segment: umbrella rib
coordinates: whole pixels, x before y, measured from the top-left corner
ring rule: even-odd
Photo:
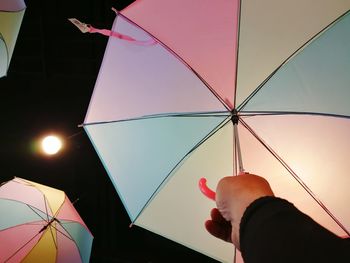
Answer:
[[[13,202],[22,204],[27,206],[42,219],[46,221],[46,219],[41,216],[34,210],[33,209],[30,205],[22,201],[17,200],[9,198],[2,198],[0,199],[7,200]],[[41,209],[37,209],[41,211],[41,212],[45,213],[45,212],[40,210]],[[7,183],[6,181],[5,183]]]
[[[10,10],[6,10],[0,9],[0,12],[7,13],[17,13],[22,11],[26,9],[26,7],[22,8],[17,8]]]
[[[76,244],[75,240],[69,235],[68,235],[64,233],[58,229],[54,227],[52,227],[56,229],[55,230],[67,238],[72,241]],[[62,225],[61,226],[64,228]]]
[[[126,119],[119,120],[103,121],[87,123],[79,125],[80,127],[83,126],[94,125],[101,124],[105,124],[122,122],[131,121],[144,120],[156,118],[161,118],[182,117],[221,117],[226,116],[230,113],[227,111],[218,111],[216,112],[202,112],[182,113],[169,113],[159,114],[147,115],[139,117]]]
[[[350,235],[350,233],[346,228],[334,215],[327,207],[316,195],[305,183],[293,170],[282,158],[282,157],[277,154],[263,139],[259,137],[251,127],[241,119],[240,120],[241,124],[263,145],[276,159],[293,177],[303,188],[318,204],[334,221],[347,235]]]
[[[64,196],[64,200],[60,205],[55,214],[53,214],[53,218],[56,218],[64,204],[66,202],[68,198],[66,194]]]
[[[44,225],[44,228],[43,228],[33,237],[18,249],[7,259],[6,260],[5,262],[7,262],[17,253],[28,244],[40,234],[44,231],[42,230],[45,230],[49,224],[51,224],[51,221],[50,223],[46,225],[46,228]],[[53,222],[54,220],[58,221],[57,220],[56,218],[53,218]],[[40,238],[37,243],[40,242],[41,238]],[[57,248],[55,241],[54,241],[56,248]]]
[[[141,29],[148,34],[167,50],[172,54],[182,63],[198,77],[198,78],[208,89],[228,111],[231,111],[230,107],[229,107],[217,92],[213,89],[209,83],[204,80],[197,71],[193,68],[182,58],[172,49],[169,47],[164,43],[142,27],[133,21],[132,21],[121,13],[117,13],[125,19],[130,23],[136,26]]]
[[[165,181],[169,180],[170,175],[171,175],[188,156],[200,146],[210,138],[218,131],[228,123],[231,121],[231,116],[230,116],[226,118],[219,124],[206,136],[202,139],[178,161],[163,180],[162,181],[149,198],[143,207],[135,218],[132,222],[132,224],[137,221],[137,220],[144,210],[148,205],[154,197],[157,192],[158,192]]]
[[[47,222],[49,222],[49,218],[47,205],[46,200],[47,200],[45,195],[43,193],[45,207],[47,218]]]
[[[78,245],[74,239],[70,236],[68,236],[61,231],[57,229],[56,229],[57,231],[69,239],[75,244],[78,249],[77,250],[79,254],[81,259],[83,258],[80,250]],[[59,223],[63,229],[64,229],[68,232],[66,233],[69,233],[60,222]]]
[[[242,102],[242,104],[237,107],[238,111],[241,111],[249,102],[264,86],[276,73],[281,68],[291,59],[295,56],[303,49],[306,47],[314,40],[318,37],[335,23],[345,16],[350,12],[350,10],[348,10],[326,26],[318,32],[307,41],[301,46],[297,49],[279,65],[262,83]]]
[[[48,227],[50,227],[50,231],[52,231],[51,228],[55,229],[56,231],[60,233],[64,236],[73,241],[75,240],[70,236],[67,235],[63,232],[53,225],[52,224],[53,221],[56,221],[62,228],[66,230],[67,233],[69,233],[64,227],[61,223],[60,220],[59,220],[55,217],[53,217],[51,221],[44,226],[40,231],[39,233],[46,229]],[[56,247],[57,248],[56,242],[54,242]],[[74,222],[73,220],[72,222]],[[53,239],[54,241],[54,238]]]
[[[321,116],[330,117],[345,118],[350,119],[350,116],[348,115],[336,114],[329,113],[315,112],[311,112],[303,111],[305,112],[293,111],[241,111],[240,114],[240,116],[246,117],[253,116],[257,116],[276,115],[308,115]]]
[[[34,210],[32,206],[23,202],[17,200],[11,199],[6,199],[9,200],[16,202],[25,204],[29,209],[33,211],[36,215],[44,221],[49,221],[47,220],[43,217],[36,211]],[[1,183],[0,187],[11,181],[13,180],[10,180],[2,183]],[[45,208],[47,211],[46,206],[46,202],[45,204]],[[46,212],[41,211],[44,213]],[[14,183],[19,183],[17,182],[16,182]],[[21,179],[20,177],[19,179]],[[46,214],[47,216],[47,213]]]
[[[56,227],[52,225],[51,227],[53,228],[58,232],[69,239],[73,241],[75,240],[69,235],[69,236],[60,230]],[[57,218],[54,218],[55,221],[59,223],[60,226],[68,232]]]
[[[5,46],[5,48],[7,56],[6,55],[7,59],[6,58],[7,64],[6,62],[7,66],[6,72],[7,71],[10,63],[9,52],[9,48],[2,34],[0,32],[0,37],[3,41],[3,43]],[[5,11],[0,11],[3,12],[7,12]]]
[[[78,248],[78,245],[74,239],[69,235],[69,236],[64,233],[54,226],[52,226],[55,230],[73,242],[74,242],[74,243]],[[54,218],[55,222],[56,220],[60,226],[69,234],[69,231],[67,231],[67,230],[61,222],[56,218]],[[80,257],[81,259],[82,257],[81,252],[79,248],[78,250]],[[75,221],[70,221],[73,223],[75,223]]]
[[[56,249],[58,249],[58,246],[54,237],[54,232],[53,234],[52,228],[53,228],[57,229],[53,226],[52,227],[52,223],[51,220],[48,224],[48,226],[50,230],[51,236]]]
[[[39,223],[43,221],[31,221],[33,222],[29,222],[16,225],[5,228],[0,230],[0,232],[11,229],[21,226],[30,225],[43,225],[43,223]],[[45,220],[44,222],[46,222]]]
[[[39,216],[42,220],[46,221],[48,220],[43,217],[29,205],[27,204],[26,204],[33,212]]]
[[[233,101],[234,109],[236,106],[236,100],[237,88],[238,70],[239,70],[238,63],[239,50],[240,42],[240,37],[241,23],[240,25],[241,19],[241,14],[242,4],[243,0],[239,1],[238,14],[237,18],[238,22],[238,30],[237,39],[236,46],[237,44],[236,53],[236,62],[235,75],[234,92],[234,96]]]
[[[19,248],[9,257],[4,261],[7,262],[13,257],[22,249],[27,245],[41,233],[39,232],[28,241]]]

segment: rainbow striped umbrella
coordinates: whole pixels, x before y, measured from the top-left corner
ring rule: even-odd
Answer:
[[[26,6],[23,0],[1,0],[0,3],[0,78],[6,75],[10,63],[14,48],[17,37],[24,14]]]
[[[45,262],[49,263],[54,262],[89,262],[90,255],[93,237],[85,224],[63,191],[59,190],[40,184],[19,178],[3,183],[0,188],[0,262]]]

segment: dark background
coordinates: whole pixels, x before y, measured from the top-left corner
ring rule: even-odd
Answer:
[[[210,259],[189,249],[135,226],[129,228],[130,221],[97,155],[82,128],[77,126],[83,122],[107,42],[107,37],[95,34],[81,34],[66,18],[75,17],[98,28],[110,28],[115,16],[110,7],[120,10],[133,1],[111,0],[26,0],[27,8],[7,76],[0,79],[1,105],[1,131],[0,142],[1,164],[0,183],[11,179],[16,176],[64,190],[72,202],[79,199],[74,205],[95,237],[90,262],[215,262]],[[66,141],[64,149],[60,154],[53,157],[45,157],[37,151],[37,142],[41,136],[52,132],[61,135]]]

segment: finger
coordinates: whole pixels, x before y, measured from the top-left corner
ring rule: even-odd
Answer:
[[[223,223],[219,223],[216,221],[211,220],[207,220],[205,223],[205,226],[208,232],[212,235],[227,242],[231,242],[232,244],[231,237],[231,233],[232,229],[230,224],[227,222]]]
[[[217,222],[220,223],[226,223],[227,221],[221,214],[219,210],[217,208],[213,208],[211,211],[211,218],[212,220]]]

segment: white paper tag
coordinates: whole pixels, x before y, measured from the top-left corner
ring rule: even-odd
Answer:
[[[78,28],[81,32],[86,33],[90,31],[90,29],[88,25],[79,21],[78,19],[74,18],[69,18],[68,20]]]

